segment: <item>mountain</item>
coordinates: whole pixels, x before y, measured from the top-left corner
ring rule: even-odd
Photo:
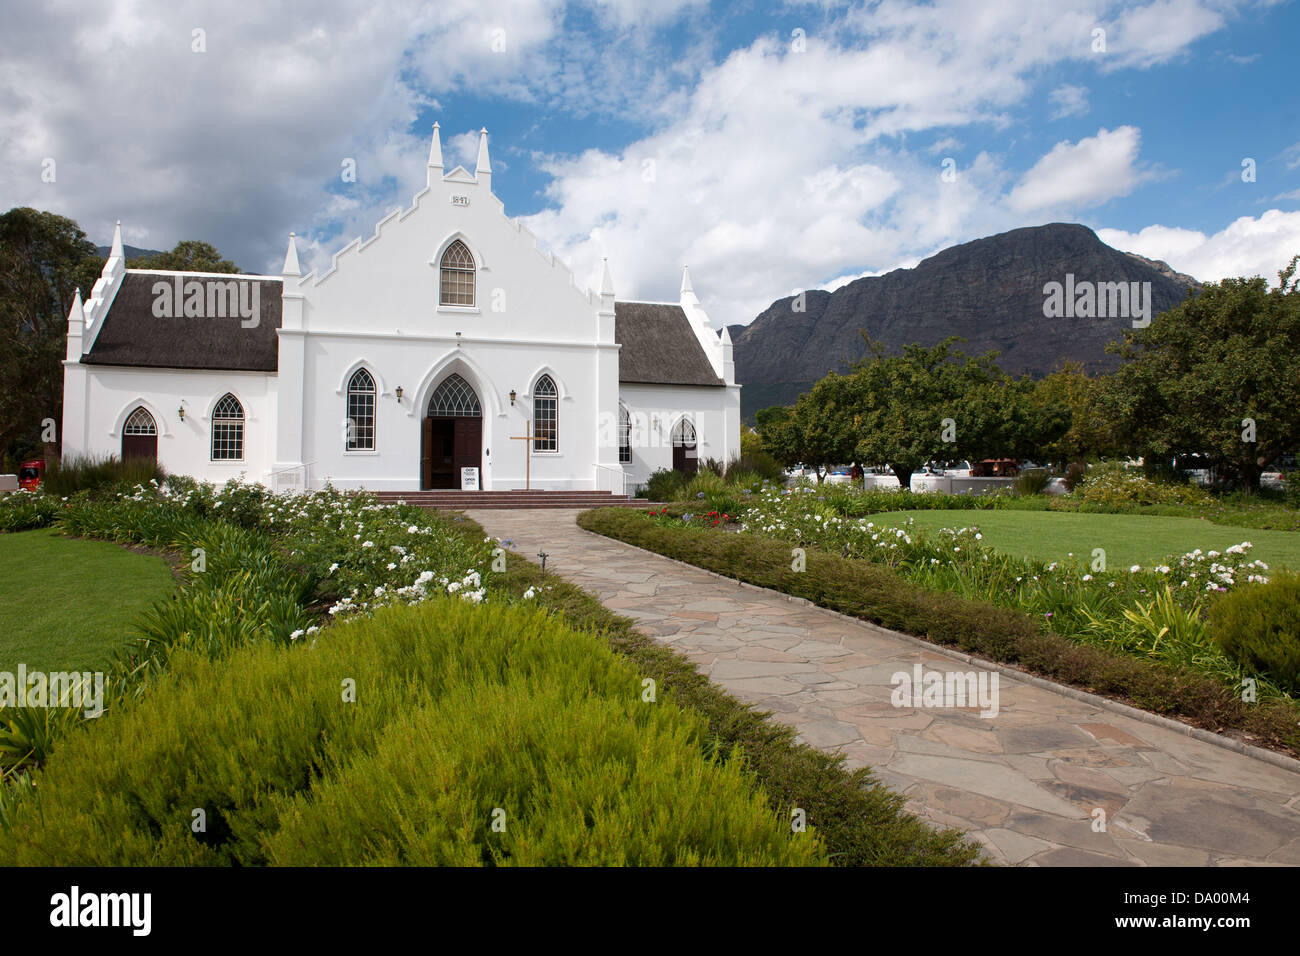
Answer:
[[[1132,326],[1132,316],[1047,318],[1044,314],[1045,286],[1053,281],[1082,290],[1082,283],[1150,283],[1151,316],[1175,306],[1200,284],[1192,277],[1175,272],[1168,265],[1114,249],[1102,242],[1090,228],[1079,224],[1057,223],[1018,229],[950,247],[910,268],[856,280],[832,292],[817,290],[805,292],[802,312],[793,296],[777,300],[739,333],[732,327],[737,378],[742,385],[742,414],[748,422],[761,407],[789,403],[829,371],[842,371],[866,351],[860,328],[884,343],[891,355],[910,343],[932,345],[953,334],[966,340],[959,347],[969,355],[998,350],[997,364],[1008,373],[1041,376],[1054,370],[1064,360],[1079,361],[1090,372],[1113,370],[1119,359],[1104,348]]]
[[[150,257],[161,254],[156,250],[151,250],[134,247],[130,245],[124,244],[123,249],[128,259],[134,259],[140,257]],[[97,254],[103,257],[107,257],[111,250],[111,246],[101,246],[97,247]]]

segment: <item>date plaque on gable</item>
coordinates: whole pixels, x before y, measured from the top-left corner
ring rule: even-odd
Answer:
[[[467,207],[470,203],[469,197],[464,195],[452,195],[450,198],[450,204],[458,206],[463,206]]]

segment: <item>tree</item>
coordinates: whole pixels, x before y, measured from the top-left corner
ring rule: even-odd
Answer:
[[[765,450],[785,466],[801,463],[814,467],[819,484],[824,480],[827,465],[847,460],[852,454],[854,440],[850,425],[850,411],[851,397],[845,376],[832,373],[814,385],[811,391],[800,396],[793,407],[774,407],[761,410],[756,417]]]
[[[909,487],[912,473],[931,460],[966,458],[974,459],[1018,453],[1031,435],[1026,405],[1022,398],[1025,386],[1010,379],[993,364],[994,353],[969,358],[953,347],[960,339],[953,336],[934,346],[908,345],[899,356],[886,356],[883,345],[865,335],[869,355],[857,364],[848,379],[852,410],[849,420],[855,457],[864,462],[890,465],[903,488]]]
[[[1099,406],[1101,389],[1107,385],[1106,379],[1090,377],[1085,374],[1081,364],[1067,361],[1054,371],[1035,383],[1027,399],[1030,415],[1038,427],[1037,448],[1026,456],[1060,463],[1121,454],[1125,449],[1115,434],[1113,424]]]
[[[96,261],[95,248],[74,220],[22,206],[0,216],[0,447],[8,458],[26,456],[40,449],[46,419],[52,419],[60,428],[62,416],[62,360],[65,354],[67,318],[76,287],[81,283],[84,294],[89,294],[87,261]]]
[[[1198,453],[1208,455],[1216,474],[1249,489],[1258,489],[1260,474],[1273,459],[1300,446],[1300,309],[1300,282],[1295,280],[1299,255],[1279,275],[1279,286],[1271,289],[1262,277],[1232,278],[1205,285],[1199,293],[1154,319],[1148,328],[1127,332],[1123,342],[1109,346],[1124,360],[1102,393],[1102,407],[1116,422],[1120,434],[1139,453],[1157,460]]]
[[[189,272],[240,273],[239,268],[231,261],[223,258],[217,249],[209,243],[194,240],[180,241],[172,250],[158,253],[152,256],[133,258],[126,263],[129,268]]]

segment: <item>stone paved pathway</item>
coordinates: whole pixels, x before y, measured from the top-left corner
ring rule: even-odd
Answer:
[[[890,676],[920,663],[926,671],[980,671],[976,667],[918,645],[887,630],[720,579],[634,547],[587,533],[574,524],[575,511],[469,511],[492,536],[513,541],[513,550],[531,558],[541,549],[549,552],[547,567],[597,596],[608,608],[638,621],[642,630],[683,653],[716,683],[795,727],[805,743],[845,754],[850,767],[869,765],[880,780],[909,799],[909,809],[928,820],[966,830],[1000,863],[1035,865],[1205,865],[1300,864],[1300,774],[1001,674],[998,715],[983,719],[976,708],[894,708]],[[1106,832],[1093,832],[1094,810],[1105,811]]]

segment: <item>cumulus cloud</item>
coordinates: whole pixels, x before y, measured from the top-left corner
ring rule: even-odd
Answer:
[[[1176,270],[1189,274],[1202,281],[1215,281],[1234,276],[1263,276],[1276,286],[1278,273],[1294,255],[1300,254],[1300,213],[1270,210],[1257,217],[1241,217],[1219,232],[1210,234],[1182,228],[1153,225],[1134,233],[1113,229],[1098,229],[1097,234],[1105,242],[1119,249],[1166,262]]]
[[[1128,194],[1146,175],[1137,165],[1141,131],[1132,126],[1122,126],[1112,131],[1102,128],[1096,136],[1084,138],[1075,143],[1061,141],[1025,174],[1008,196],[1008,204],[1015,211],[1021,213],[1041,212],[1066,206],[1083,207]]]

